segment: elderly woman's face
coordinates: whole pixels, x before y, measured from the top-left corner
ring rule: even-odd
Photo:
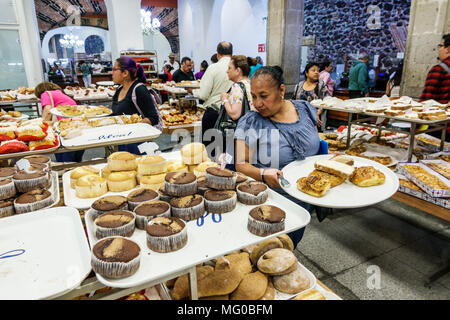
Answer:
[[[285,92],[285,85],[283,84],[279,88],[275,81],[268,75],[260,75],[260,76],[252,78],[251,85],[251,92],[252,96],[253,104],[257,111],[264,117],[268,118],[273,116],[279,112],[281,108]]]

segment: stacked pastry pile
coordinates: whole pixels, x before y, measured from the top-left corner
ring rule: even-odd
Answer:
[[[32,151],[57,147],[59,144],[59,140],[57,135],[50,126],[40,118],[30,120],[24,120],[17,122],[0,123],[0,154],[5,154]]]
[[[49,157],[43,156],[32,156],[24,158],[28,160],[30,165],[28,170],[19,170],[18,166],[0,168],[0,218],[7,217],[16,214],[20,214],[27,213],[39,210],[49,206],[54,202],[54,196],[50,189],[52,185],[51,174],[51,161]]]
[[[297,182],[297,186],[300,191],[315,197],[323,197],[331,188],[335,188],[342,184],[348,179],[355,185],[359,187],[369,187],[384,184],[385,180],[385,176],[383,173],[371,166],[353,168],[354,162],[352,158],[340,155],[334,157],[329,160],[322,159],[317,161],[315,164],[315,170],[306,177],[300,178]]]
[[[293,253],[294,246],[288,235],[283,235],[240,250],[197,266],[197,280],[198,296],[200,300],[276,300],[280,294],[294,296],[312,287],[314,281],[299,264],[297,259]],[[165,283],[170,289],[171,297],[176,300],[190,299],[190,291],[188,275],[184,275]]]
[[[331,132],[327,133],[319,133],[320,138],[328,143],[328,150],[331,152],[339,151],[347,149],[346,148],[346,143],[339,140],[338,139],[339,135],[336,133]]]
[[[111,109],[105,106],[98,106],[76,105],[75,106],[69,105],[59,105],[55,108],[64,116],[71,117],[85,116],[83,117],[94,117],[103,115],[107,115],[112,113]]]
[[[35,92],[34,88],[20,87],[18,89],[12,90],[4,90],[0,91],[0,101],[10,102],[17,101],[33,100],[37,99],[37,98],[34,93]]]
[[[350,148],[350,149],[346,151],[346,155],[356,156],[374,161],[387,166],[392,163],[392,158],[389,156],[367,156],[363,154],[367,151],[367,148],[361,145],[359,146]]]
[[[23,114],[19,111],[15,111],[15,110],[4,112],[6,111],[1,110],[0,113],[0,120],[3,122],[7,122],[11,120],[13,121],[17,120],[13,118],[20,118],[22,115]]]
[[[88,88],[77,86],[69,86],[64,89],[64,93],[69,96],[74,98],[76,100],[82,100],[107,99],[115,94],[116,88],[115,86],[103,87],[97,87],[93,85]]]

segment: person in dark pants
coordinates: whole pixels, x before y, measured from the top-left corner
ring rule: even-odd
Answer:
[[[158,106],[154,104],[153,100],[148,90],[145,85],[146,79],[142,66],[136,64],[134,60],[128,57],[124,56],[116,60],[112,72],[112,77],[114,82],[120,85],[112,99],[112,107],[113,115],[128,115],[139,114],[143,118],[142,122],[156,126],[159,124],[160,120],[157,110]],[[141,153],[138,148],[139,143],[129,144],[130,145],[119,146],[119,151],[126,151],[135,154],[140,155]],[[133,101],[133,92],[135,92],[136,101]]]

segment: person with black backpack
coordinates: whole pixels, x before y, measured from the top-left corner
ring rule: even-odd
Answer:
[[[296,86],[294,91],[293,100],[303,100],[309,102],[316,99],[322,99],[330,95],[327,87],[325,83],[319,79],[320,75],[319,67],[319,63],[315,62],[309,62],[305,68],[304,73],[306,80],[302,81]],[[323,132],[326,127],[326,114],[323,109],[319,109],[317,114],[319,119],[318,120],[318,126]]]

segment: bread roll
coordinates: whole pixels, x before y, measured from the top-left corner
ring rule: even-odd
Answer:
[[[136,187],[136,181],[135,174],[132,170],[127,172],[114,172],[109,175],[107,179],[108,190],[112,192],[121,192],[130,190]]]
[[[199,298],[211,296],[227,295],[234,291],[238,287],[241,280],[241,274],[234,270],[226,269],[228,270],[216,270],[208,275],[202,279],[198,281],[198,296]]]
[[[77,180],[75,187],[76,192],[76,196],[83,199],[90,198],[95,198],[103,195],[107,193],[108,189],[107,188],[107,184],[104,178],[96,175],[86,175]]]
[[[111,171],[127,171],[136,170],[137,166],[136,160],[136,156],[128,152],[118,152],[111,154],[108,158],[108,166]]]
[[[175,280],[174,286],[172,294],[172,298],[175,300],[179,300],[184,299],[190,296],[189,275],[190,274],[186,274],[179,277]],[[210,266],[197,266],[196,270],[197,276],[197,281],[201,280],[209,274],[214,272],[214,268]]]
[[[294,271],[285,275],[277,276],[273,276],[273,283],[275,288],[280,291],[285,293],[292,294],[298,293],[310,288],[311,283],[305,272],[298,266]]]
[[[238,287],[231,295],[230,298],[232,300],[257,300],[263,297],[266,291],[268,283],[268,277],[259,271],[256,272],[248,274],[243,278]]]
[[[258,269],[264,273],[270,275],[283,275],[296,268],[294,266],[298,264],[298,261],[294,254],[289,250],[280,248],[276,248],[269,251],[263,254],[259,259],[257,263]]]
[[[293,251],[295,249],[294,246],[293,242],[290,237],[286,234],[284,234],[277,237],[282,243],[283,244],[283,248],[288,250]]]
[[[75,189],[75,185],[77,180],[82,177],[88,175],[98,175],[100,174],[100,170],[91,166],[84,166],[76,168],[71,172],[70,177],[71,188]]]
[[[283,248],[283,243],[277,238],[272,238],[259,243],[255,248],[254,247],[250,256],[251,260],[252,263],[256,265],[259,259],[263,254],[272,249],[277,248]]]
[[[144,156],[137,160],[137,173],[142,176],[147,175],[153,175],[165,173],[167,172],[167,168],[168,164],[167,160],[160,156]]]
[[[192,143],[182,147],[181,152],[182,159],[183,163],[187,164],[188,165],[197,165],[205,161],[208,157],[206,150],[206,148],[203,144],[199,143]]]

